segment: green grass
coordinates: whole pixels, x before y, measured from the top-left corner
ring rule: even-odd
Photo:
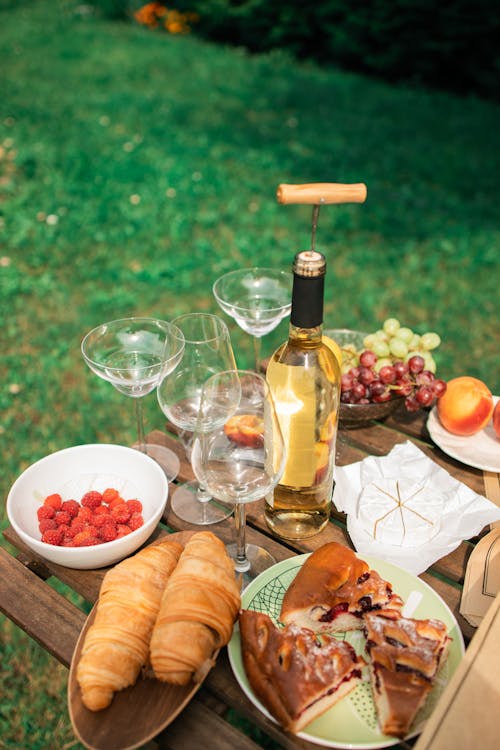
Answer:
[[[87,371],[78,348],[86,330],[107,319],[139,314],[170,318],[186,310],[217,310],[210,287],[220,273],[245,265],[289,267],[294,253],[310,242],[310,208],[278,205],[274,193],[279,182],[367,182],[367,204],[322,208],[317,245],[328,257],[325,325],[375,330],[389,314],[417,331],[436,330],[444,340],[437,357],[441,377],[469,374],[482,378],[495,393],[500,393],[498,319],[500,164],[500,106],[490,103],[386,85],[340,71],[294,62],[282,52],[252,57],[241,50],[212,45],[192,36],[172,37],[129,24],[100,20],[71,0],[39,1],[0,11],[2,62],[2,98],[0,124],[0,288],[2,380],[0,398],[1,497],[24,468],[47,453],[73,444],[97,441],[132,442],[134,435],[133,403]],[[2,683],[0,748],[77,748],[64,711],[66,673],[13,626],[3,620],[0,639],[8,664]],[[251,340],[228,320],[239,366],[252,364]],[[145,399],[147,429],[162,427],[163,417],[152,394]],[[287,335],[285,321],[262,342],[266,355]],[[34,686],[27,685],[27,671],[35,672]],[[0,523],[6,523],[2,505]]]

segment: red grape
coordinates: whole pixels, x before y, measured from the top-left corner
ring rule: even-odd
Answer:
[[[425,367],[425,362],[424,358],[419,355],[413,355],[408,361],[408,366],[409,370],[412,374],[416,374],[422,372]]]
[[[396,374],[394,368],[390,365],[386,365],[381,368],[379,372],[379,378],[383,383],[390,384],[394,384],[396,380]]]
[[[373,367],[377,360],[376,354],[370,350],[366,350],[361,353],[359,360],[361,365],[368,368]]]

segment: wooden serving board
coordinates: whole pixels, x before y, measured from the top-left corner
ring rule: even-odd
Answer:
[[[104,710],[93,712],[86,708],[81,699],[81,692],[76,679],[76,667],[79,661],[86,633],[94,621],[97,607],[97,602],[87,618],[78,639],[71,661],[67,692],[69,713],[74,732],[80,741],[90,750],[132,750],[148,742],[172,722],[189,702],[200,687],[206,676],[215,662],[218,652],[216,652],[196,682],[192,682],[185,686],[170,685],[150,677],[140,676],[134,685],[116,693],[110,706]],[[184,545],[194,532],[185,531],[172,534],[167,537]]]

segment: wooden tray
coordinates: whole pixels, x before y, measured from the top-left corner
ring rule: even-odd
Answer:
[[[81,693],[76,678],[76,670],[87,631],[95,619],[97,602],[86,619],[75,648],[70,667],[67,696],[69,713],[75,735],[90,750],[132,750],[146,743],[169,725],[190,701],[215,663],[218,651],[212,657],[200,674],[196,677],[197,681],[184,686],[170,685],[149,677],[140,676],[135,685],[116,693],[110,706],[104,710],[93,712],[86,708],[81,699]],[[178,532],[167,537],[184,545],[194,532]]]

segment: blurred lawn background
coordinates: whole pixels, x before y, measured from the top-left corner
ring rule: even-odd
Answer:
[[[290,268],[294,253],[309,246],[311,213],[308,206],[278,206],[274,195],[279,182],[366,182],[369,196],[365,205],[323,207],[320,216],[317,246],[328,258],[325,326],[374,330],[390,315],[420,333],[434,329],[444,340],[436,355],[440,377],[468,374],[484,379],[494,393],[500,394],[498,316],[500,256],[500,106],[493,102],[386,83],[309,62],[297,62],[282,50],[256,55],[188,35],[175,36],[100,17],[89,6],[69,0],[38,0],[27,4],[0,3],[0,47],[2,51],[0,142],[0,289],[2,379],[0,399],[1,498],[23,468],[48,453],[73,444],[101,441],[130,443],[136,438],[132,402],[88,371],[80,355],[80,340],[90,328],[109,319],[142,314],[169,319],[188,310],[219,312],[211,292],[212,282],[222,273],[242,266],[261,265]],[[0,748],[77,748],[67,717],[65,695],[67,672],[4,618],[0,626],[3,677],[0,710]],[[252,365],[252,341],[227,318],[239,366]],[[146,429],[161,428],[164,420],[153,394],[145,399]],[[263,355],[270,354],[287,333],[287,321],[263,340]],[[3,500],[0,506],[1,529],[7,525]]]

